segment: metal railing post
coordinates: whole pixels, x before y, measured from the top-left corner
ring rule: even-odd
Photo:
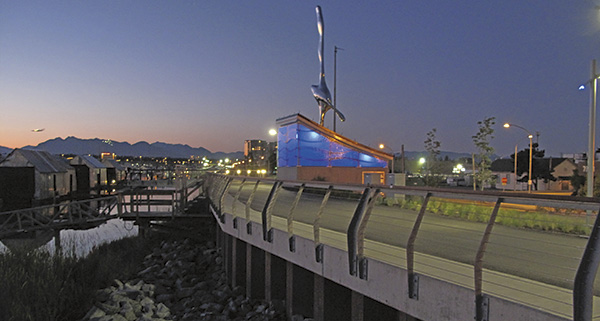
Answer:
[[[600,215],[597,215],[595,222],[586,246],[579,266],[576,273],[573,292],[573,313],[574,321],[592,321],[594,291],[594,282],[600,262]]]
[[[368,275],[368,262],[364,255],[364,247],[365,233],[368,222],[376,201],[380,194],[380,189],[370,190],[366,208],[362,217],[359,221],[356,240],[357,244],[357,257],[359,277],[366,280]]]
[[[323,199],[318,212],[313,223],[314,240],[315,246],[315,257],[317,262],[322,262],[323,256],[323,246],[320,241],[320,229],[322,214],[330,196],[333,187],[331,184],[328,188],[326,193]]]
[[[421,223],[427,208],[428,202],[432,194],[428,192],[425,196],[422,203],[420,210],[414,223],[411,233],[407,242],[406,252],[407,266],[408,284],[408,288],[409,298],[413,299],[418,300],[418,275],[415,274],[414,269],[414,246]]]
[[[252,227],[250,219],[250,208],[256,192],[260,182],[260,180],[257,180],[254,187],[252,192],[249,197],[246,203],[245,211],[246,217],[247,234],[252,234]]]
[[[228,192],[232,179],[230,178],[226,178],[224,183],[224,187],[220,197],[219,200],[219,214],[221,218],[221,222],[223,223],[225,218],[224,213],[225,215],[224,206],[225,198]]]
[[[266,201],[263,209],[261,213],[262,220],[263,236],[263,240],[268,242],[272,242],[271,220],[272,210],[277,198],[280,189],[282,185],[282,181],[276,181],[273,185]]]
[[[483,258],[497,215],[498,211],[503,200],[503,198],[498,198],[495,205],[481,240],[479,248],[476,255],[474,267],[474,277],[476,300],[475,321],[489,321],[489,302],[488,298],[484,296],[482,291],[483,277]]]
[[[233,226],[233,227],[237,229],[237,216],[235,212],[236,208],[236,205],[244,185],[246,181],[245,177],[241,182],[239,187],[234,197],[234,199],[232,205]]]
[[[303,183],[300,187],[292,204],[290,208],[290,210],[287,217],[287,226],[288,236],[289,248],[290,252],[295,252],[295,239],[293,230],[293,226],[294,212],[298,204],[305,187],[305,183]]]
[[[348,227],[347,234],[347,242],[349,265],[349,274],[355,276],[357,273],[357,265],[358,261],[357,254],[357,238],[359,224],[363,214],[365,211],[368,204],[369,195],[372,188],[368,187],[364,189]]]

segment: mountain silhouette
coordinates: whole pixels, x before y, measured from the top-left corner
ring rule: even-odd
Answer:
[[[125,142],[121,142],[96,138],[92,139],[82,139],[70,136],[64,139],[59,137],[45,141],[35,146],[26,146],[22,149],[43,150],[55,154],[99,155],[104,152],[114,153],[118,156],[167,157],[174,158],[189,158],[193,156],[205,157],[214,159],[227,158],[236,159],[243,158],[243,152],[240,151],[231,153],[217,152],[214,153],[202,147],[195,148],[188,145],[180,144],[172,144],[161,142],[150,143],[143,141],[132,144]],[[0,153],[5,154],[9,153],[11,149],[0,147]]]

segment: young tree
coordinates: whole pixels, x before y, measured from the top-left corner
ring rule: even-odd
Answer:
[[[441,143],[437,140],[436,135],[437,130],[438,129],[434,128],[426,134],[428,136],[424,142],[426,151],[428,152],[428,156],[425,165],[427,169],[425,175],[425,185],[432,186],[438,186],[440,181],[436,175],[434,174],[438,174],[438,160],[437,158],[440,153],[440,149]]]
[[[482,191],[484,188],[484,183],[493,183],[494,178],[490,169],[491,163],[491,157],[494,152],[494,148],[490,146],[490,141],[494,138],[493,133],[494,131],[493,126],[495,123],[495,117],[487,117],[482,121],[478,121],[479,130],[476,135],[472,136],[473,141],[479,152],[478,156],[479,162],[477,167],[478,171],[474,176],[475,180],[479,183]]]

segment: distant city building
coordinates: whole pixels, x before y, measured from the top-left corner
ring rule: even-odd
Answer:
[[[109,159],[113,159],[113,161],[116,157],[117,156],[113,153],[107,152],[102,152],[101,155],[101,160]]]
[[[254,167],[264,167],[268,166],[269,161],[269,157],[276,149],[276,142],[269,142],[265,140],[245,140],[244,145],[244,153],[245,159],[248,163]]]

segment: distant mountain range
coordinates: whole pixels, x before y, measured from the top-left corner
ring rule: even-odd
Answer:
[[[96,138],[92,139],[82,139],[70,136],[65,139],[59,137],[46,141],[35,146],[26,146],[22,149],[43,150],[55,154],[99,155],[103,152],[107,152],[114,153],[119,156],[167,157],[174,158],[190,158],[190,156],[195,156],[206,157],[216,159],[226,158],[237,159],[245,157],[241,151],[231,153],[217,152],[214,153],[202,147],[196,148],[181,144],[172,144],[157,142],[151,144],[144,141],[133,144],[128,143]],[[6,154],[10,153],[11,149],[0,146],[0,154]]]
[[[230,158],[231,159],[240,159],[244,157],[243,152],[240,151],[231,153],[217,152],[214,153],[202,147],[194,148],[188,145],[157,142],[151,144],[144,141],[133,144],[97,138],[93,139],[82,139],[70,136],[65,139],[59,138],[51,139],[35,146],[26,146],[22,149],[43,150],[55,154],[98,155],[103,152],[110,152],[120,156],[168,157],[173,158],[188,158],[192,156],[208,157],[214,159]],[[471,154],[467,153],[459,153],[455,152],[441,151],[438,158],[453,160],[461,158],[471,158]],[[427,151],[405,151],[405,157],[408,159],[416,159],[427,156]],[[7,155],[12,149],[0,146],[0,155]],[[400,152],[396,152],[396,157],[400,156]]]

